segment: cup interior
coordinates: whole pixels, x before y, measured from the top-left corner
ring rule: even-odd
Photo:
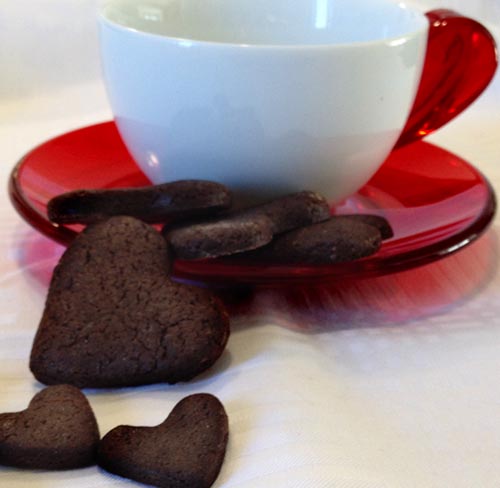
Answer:
[[[398,39],[425,28],[427,24],[423,13],[401,2],[389,0],[179,0],[111,0],[103,7],[102,18],[119,26],[147,33],[180,39],[231,44],[262,45],[320,45],[347,44]]]

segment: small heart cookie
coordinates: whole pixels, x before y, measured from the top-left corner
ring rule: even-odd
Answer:
[[[86,397],[75,387],[68,385],[49,386],[34,396],[26,410],[20,412],[0,414],[0,464],[29,469],[64,470],[84,467],[94,464],[100,437],[96,420]]]
[[[149,225],[130,217],[114,217],[106,221],[92,225],[80,234],[66,251],[54,271],[43,315],[32,348],[30,366],[36,378],[44,384],[68,383],[80,387],[114,387],[140,385],[149,383],[186,381],[210,367],[223,352],[229,335],[229,318],[221,302],[208,291],[171,281],[168,276],[169,260],[167,244],[161,235]]]
[[[228,436],[228,420],[223,406],[217,398],[209,394],[195,394],[185,398],[178,403],[164,422],[154,427],[144,427],[122,426],[117,427],[104,436],[99,446],[98,455],[98,464],[106,470],[118,475],[144,483],[163,488],[207,488],[211,486],[218,475],[224,458]]]

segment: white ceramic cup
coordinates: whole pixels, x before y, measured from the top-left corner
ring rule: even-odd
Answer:
[[[407,121],[418,87],[426,52],[429,23],[424,13],[401,2],[385,0],[111,0],[103,7],[100,17],[102,60],[110,102],[119,131],[137,164],[154,183],[183,179],[207,179],[225,183],[234,190],[255,200],[294,191],[315,190],[337,203],[364,185],[389,155]]]

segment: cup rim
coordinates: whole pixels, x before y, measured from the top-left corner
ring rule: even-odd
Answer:
[[[192,47],[208,47],[222,49],[233,49],[235,48],[254,51],[259,50],[314,50],[351,49],[353,48],[382,46],[387,45],[395,47],[404,44],[414,37],[424,32],[428,32],[429,24],[425,16],[425,11],[403,1],[407,8],[421,16],[421,25],[401,35],[364,41],[343,42],[324,44],[305,44],[307,43],[279,44],[226,42],[165,35],[151,32],[122,24],[111,19],[107,16],[106,12],[113,0],[107,0],[98,8],[98,20],[101,26],[106,26],[116,31],[123,33],[128,33],[158,42],[162,42],[187,48]]]

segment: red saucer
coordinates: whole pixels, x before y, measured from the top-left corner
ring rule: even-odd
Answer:
[[[495,212],[496,204],[494,192],[485,177],[470,164],[447,151],[425,142],[417,142],[393,151],[382,167],[366,186],[335,209],[335,213],[373,213],[387,217],[396,235],[384,244],[376,255],[350,263],[326,266],[272,266],[226,259],[209,260],[193,262],[177,261],[174,267],[174,275],[180,278],[204,282],[278,284],[344,279],[381,275],[429,263],[452,253],[471,243],[487,228]],[[47,141],[30,152],[16,165],[11,174],[9,185],[11,199],[19,214],[38,231],[63,244],[69,243],[82,228],[77,226],[61,226],[51,223],[46,217],[46,204],[52,197],[67,191],[83,188],[108,188],[142,186],[150,183],[135,164],[122,142],[113,122],[106,122],[74,131]]]

